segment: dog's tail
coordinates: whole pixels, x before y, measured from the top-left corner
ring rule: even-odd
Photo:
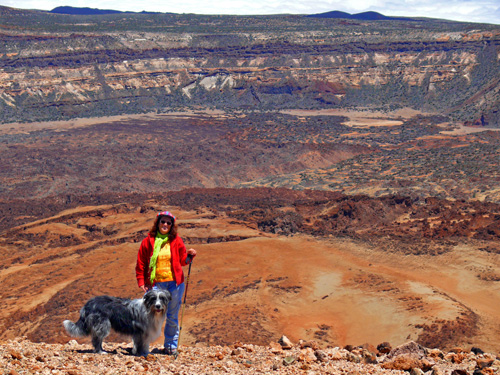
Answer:
[[[90,333],[86,327],[81,319],[80,319],[75,323],[73,323],[73,322],[69,320],[64,320],[63,324],[67,332],[70,336],[77,337],[88,336]]]

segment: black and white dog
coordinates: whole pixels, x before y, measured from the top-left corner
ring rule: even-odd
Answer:
[[[109,334],[111,329],[119,333],[132,336],[134,345],[131,354],[146,356],[149,352],[149,344],[160,336],[162,325],[165,319],[168,304],[171,299],[170,292],[163,290],[149,290],[142,299],[131,299],[107,296],[100,296],[90,299],[81,310],[79,320],[75,323],[66,319],[63,324],[68,334],[75,337],[91,336],[95,353],[105,353],[102,347],[103,339]]]

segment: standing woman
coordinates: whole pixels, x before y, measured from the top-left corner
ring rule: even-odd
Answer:
[[[164,353],[171,355],[177,355],[179,331],[179,312],[185,287],[182,266],[188,265],[196,255],[196,250],[192,249],[186,250],[184,243],[177,233],[176,217],[168,211],[158,212],[149,234],[141,243],[138,253],[136,268],[136,276],[139,288],[146,293],[150,289],[162,289],[167,290],[171,293],[172,299],[168,305],[165,328]]]

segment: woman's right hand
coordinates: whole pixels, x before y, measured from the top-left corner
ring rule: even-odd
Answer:
[[[145,294],[149,289],[144,285],[143,285],[139,287]]]

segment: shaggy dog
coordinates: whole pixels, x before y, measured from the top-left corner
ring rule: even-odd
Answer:
[[[150,290],[140,299],[130,300],[130,299],[106,296],[100,296],[90,299],[81,310],[79,320],[75,323],[66,319],[63,324],[68,334],[75,337],[91,336],[95,353],[105,353],[102,347],[103,339],[109,334],[111,329],[119,333],[132,336],[134,345],[132,351],[133,355],[147,355],[149,351],[149,344],[160,336],[162,325],[165,319],[168,304],[171,299],[170,292],[163,290]]]

